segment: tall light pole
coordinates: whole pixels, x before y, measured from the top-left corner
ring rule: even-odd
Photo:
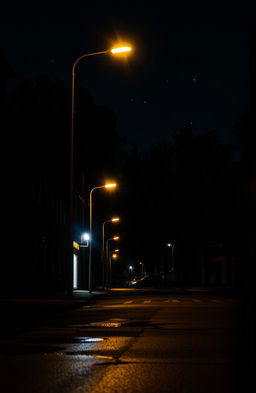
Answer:
[[[109,241],[117,241],[121,238],[118,236],[113,236],[115,237],[108,238],[106,241],[106,261],[108,265],[109,259]],[[107,274],[106,275],[106,284],[108,285],[110,271],[110,266],[108,266],[109,269],[106,269],[106,273],[109,273]]]
[[[174,248],[175,244],[173,243],[169,243],[171,242],[167,243],[167,247],[170,248],[171,248],[171,271],[173,274],[174,270]]]
[[[112,260],[114,260],[118,258],[118,255],[115,251],[114,253],[110,253],[109,258],[109,286],[110,290],[112,286]]]
[[[102,225],[102,250],[101,254],[102,260],[102,286],[104,289],[105,283],[105,225],[108,223],[115,223],[120,221],[120,218],[118,217],[114,217],[108,220],[105,220]]]
[[[71,95],[71,121],[70,144],[70,167],[69,190],[69,246],[68,265],[68,292],[70,297],[72,297],[73,291],[73,243],[74,211],[74,128],[75,106],[75,72],[77,64],[84,58],[98,55],[109,54],[118,55],[132,51],[130,46],[120,46],[107,50],[89,53],[84,54],[78,57],[74,62],[72,66]]]
[[[92,268],[92,248],[93,234],[92,236],[93,228],[93,222],[92,197],[93,191],[97,190],[98,189],[105,189],[103,188],[110,189],[115,188],[117,185],[114,183],[110,183],[102,186],[97,186],[91,189],[90,192],[89,206],[90,208],[90,236],[91,240],[89,244],[89,262],[88,281],[88,288],[90,293],[91,291],[91,286]]]

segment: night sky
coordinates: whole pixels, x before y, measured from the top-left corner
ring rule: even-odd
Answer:
[[[72,63],[80,54],[108,49],[118,40],[130,42],[134,49],[132,56],[126,61],[100,56],[88,59],[79,65],[77,72],[77,83],[88,89],[96,104],[107,106],[116,113],[118,132],[127,138],[129,143],[138,143],[142,148],[168,137],[173,131],[182,129],[187,126],[192,126],[194,133],[200,133],[215,130],[226,141],[230,142],[232,128],[248,104],[248,34],[250,26],[256,15],[256,6],[254,1],[233,2],[229,1],[197,1],[141,2],[97,1],[89,2],[80,0],[68,1],[46,1],[10,1],[1,9],[1,49],[18,77],[32,77],[39,74],[48,74],[66,84],[70,85]]]

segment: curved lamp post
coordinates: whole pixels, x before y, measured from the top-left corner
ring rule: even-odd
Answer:
[[[101,254],[102,262],[102,288],[104,288],[105,284],[105,225],[108,223],[115,223],[120,221],[120,218],[118,217],[114,217],[108,220],[105,220],[102,224],[102,250]]]
[[[91,240],[89,244],[89,263],[88,282],[89,283],[88,286],[89,292],[91,292],[91,287],[92,265],[92,242],[93,238],[92,234],[93,230],[93,220],[92,201],[92,197],[93,191],[97,190],[98,189],[109,189],[116,188],[117,184],[113,183],[109,183],[102,186],[97,186],[91,189],[90,194],[89,204],[90,206],[90,236]]]
[[[121,238],[119,236],[116,236],[112,237],[106,240],[106,259],[107,265],[109,262],[109,247],[108,245],[109,241],[117,241]],[[110,280],[110,276],[111,272],[110,271],[111,267],[110,265],[106,266],[109,268],[107,270],[106,268],[106,273],[109,273],[105,275],[107,276],[106,279],[106,283],[108,287],[108,285]]]
[[[68,268],[69,274],[68,281],[68,290],[70,297],[72,297],[73,289],[73,223],[74,215],[73,208],[74,210],[73,204],[74,182],[74,133],[75,95],[75,72],[77,64],[84,58],[94,56],[106,54],[110,54],[117,55],[129,52],[133,49],[129,46],[124,46],[120,47],[117,47],[107,50],[89,53],[84,54],[78,57],[74,62],[72,68],[71,94],[71,121],[70,144],[70,163],[69,196],[69,225],[70,235],[69,233],[70,241],[70,245],[69,249],[70,255],[70,260]]]

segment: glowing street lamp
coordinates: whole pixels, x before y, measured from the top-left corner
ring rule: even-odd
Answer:
[[[165,245],[170,249],[172,250],[170,250],[171,252],[171,272],[174,272],[174,249],[175,245],[174,243],[170,243],[170,242]]]
[[[118,257],[118,255],[115,251],[114,253],[110,254],[109,259],[109,288],[113,287],[112,286],[112,260],[116,260]]]
[[[116,183],[113,183],[109,184],[105,184],[104,187],[107,188],[113,188],[117,187],[117,184]]]
[[[109,222],[115,223],[120,221],[120,218],[118,217],[114,217],[108,220],[105,220],[102,225],[102,252],[104,255],[105,247],[105,224],[107,223],[111,223]]]
[[[124,53],[125,52],[129,52],[133,49],[129,46],[125,46],[121,47],[113,48],[110,50],[112,54]]]
[[[88,246],[90,239],[90,234],[85,232],[81,234],[81,243],[80,247],[88,247]]]
[[[107,262],[106,271],[106,284],[108,285],[110,280],[111,270],[111,254],[109,258],[109,241],[117,241],[121,238],[120,237],[116,235],[106,240],[106,264]]]
[[[102,261],[102,285],[104,288],[105,276],[105,227],[106,223],[116,223],[120,221],[120,218],[118,217],[114,217],[110,219],[104,221],[102,225]]]
[[[115,183],[107,183],[106,185],[93,187],[90,191],[89,205],[90,211],[90,232],[91,240],[89,244],[89,267],[88,278],[89,284],[88,288],[90,293],[91,291],[91,275],[92,271],[91,267],[92,263],[92,237],[93,239],[92,232],[93,223],[92,212],[92,197],[93,191],[97,190],[98,189],[112,189],[117,187],[117,184]]]
[[[87,53],[80,56],[75,60],[72,66],[71,91],[71,121],[70,144],[70,162],[69,195],[69,235],[70,239],[69,244],[69,254],[70,254],[68,259],[69,263],[68,268],[69,275],[68,282],[68,290],[70,297],[72,297],[73,289],[73,234],[74,228],[73,230],[74,222],[73,224],[74,214],[73,210],[74,196],[74,133],[74,128],[75,106],[75,72],[77,64],[84,58],[94,56],[106,54],[115,55],[127,54],[127,53],[131,52],[131,46],[122,46],[114,47],[114,48],[102,51]]]

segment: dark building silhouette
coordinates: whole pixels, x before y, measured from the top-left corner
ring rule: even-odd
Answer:
[[[6,81],[7,81],[16,77],[14,71],[11,66],[8,62],[1,50],[0,53],[0,94],[3,94],[4,90],[5,92],[6,85]]]
[[[256,108],[256,21],[251,27],[249,37],[249,96],[250,110],[255,112]]]

